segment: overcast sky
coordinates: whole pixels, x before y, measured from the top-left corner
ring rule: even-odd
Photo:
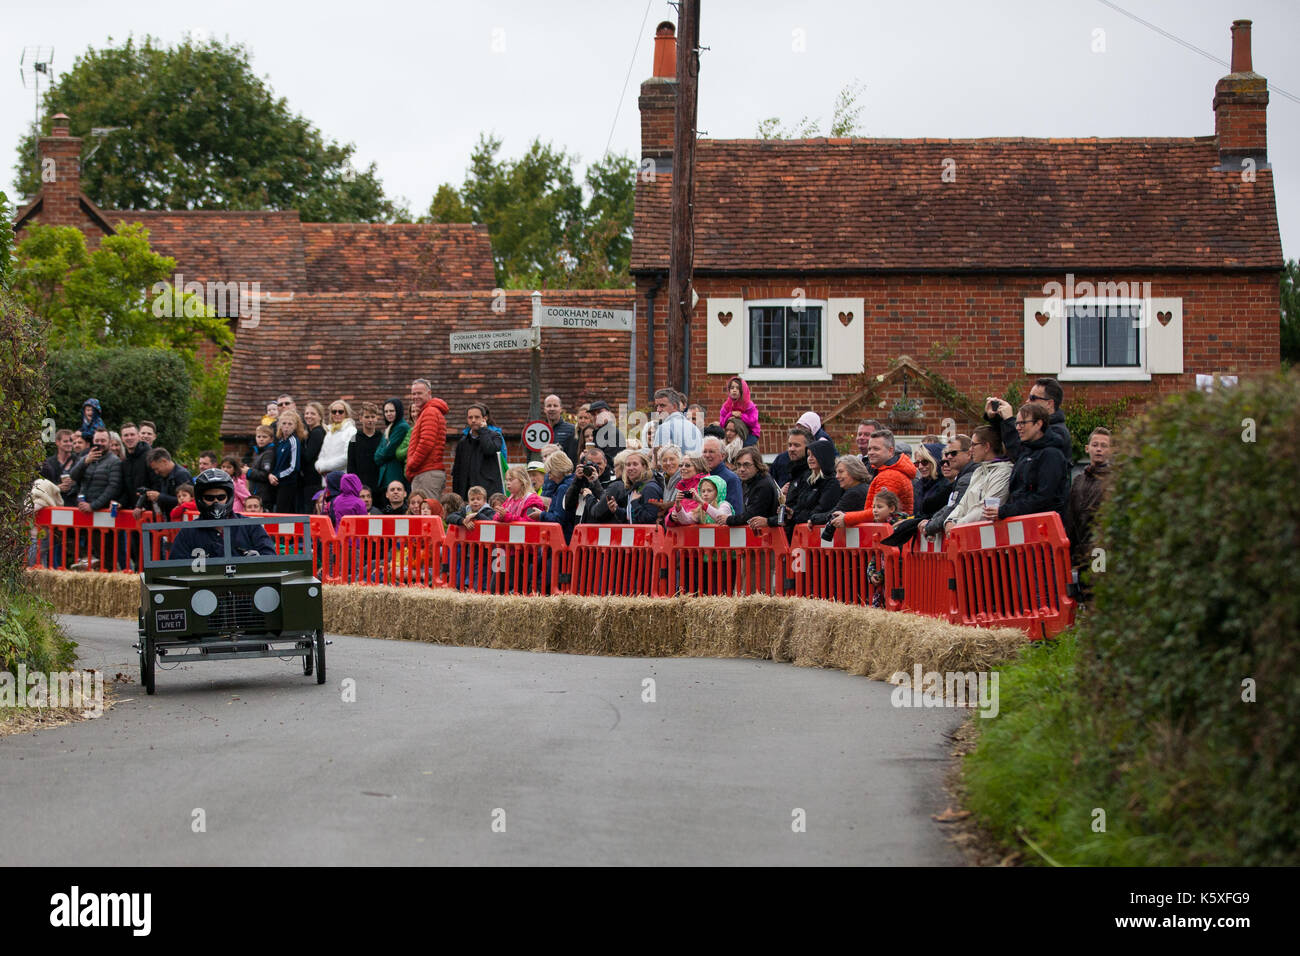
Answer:
[[[247,45],[257,72],[329,138],[356,144],[359,167],[374,161],[387,193],[423,212],[439,182],[462,183],[471,149],[483,130],[503,139],[503,156],[518,155],[536,135],[591,162],[606,151],[638,153],[638,84],[651,74],[653,27],[677,14],[665,0],[423,2],[327,0],[306,4],[270,0],[190,3],[179,0],[3,0],[3,46],[12,66],[0,88],[4,181],[11,182],[15,145],[33,116],[33,95],[20,82],[18,59],[27,45],[53,46],[55,72],[65,71],[86,48],[149,33],[171,44],[192,30]],[[864,135],[885,137],[1080,136],[1192,136],[1213,134],[1212,88],[1228,70],[1095,0],[934,0],[917,4],[863,0],[702,0],[700,97],[699,127],[713,138],[750,137],[764,117],[830,119],[837,91],[854,80],[863,83],[861,125]],[[1254,19],[1254,68],[1269,80],[1268,138],[1285,254],[1293,258],[1300,235],[1300,105],[1272,87],[1300,95],[1300,60],[1293,55],[1300,28],[1300,5],[1292,0],[1122,0],[1118,6],[1227,61],[1232,18]]]

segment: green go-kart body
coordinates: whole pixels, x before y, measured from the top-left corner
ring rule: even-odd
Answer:
[[[325,641],[323,629],[322,583],[314,574],[309,516],[262,518],[252,516],[237,519],[148,524],[142,529],[141,598],[138,624],[141,682],[148,694],[154,694],[157,665],[262,657],[301,658],[304,675],[315,674],[318,684],[325,682]],[[276,537],[292,541],[289,554],[247,555],[232,553],[233,530],[221,530],[222,555],[201,553],[170,558],[171,540],[182,529],[227,529],[251,523],[275,526]]]

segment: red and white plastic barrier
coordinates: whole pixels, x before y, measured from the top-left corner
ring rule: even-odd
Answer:
[[[663,529],[649,525],[594,525],[577,525],[569,545],[572,556],[572,571],[566,585],[566,593],[585,596],[658,596],[664,593],[662,576],[666,561],[663,546]]]
[[[973,626],[1020,626],[1033,638],[1056,636],[1073,622],[1076,604],[1068,595],[1069,547],[1059,515],[1048,513],[959,526],[944,538],[919,536],[900,550],[881,543],[893,528],[881,523],[837,530],[831,541],[821,538],[821,527],[798,527],[788,545],[783,529],[698,525],[669,529],[645,525],[579,525],[567,544],[559,524],[477,521],[472,529],[444,525],[436,516],[348,516],[336,534],[327,516],[310,516],[314,571],[323,581],[445,587],[479,593],[659,596],[685,594],[742,596],[752,594],[790,595],[868,605],[881,597],[888,609],[910,611]],[[46,508],[34,517],[40,538],[35,566],[62,569],[88,566],[97,571],[131,571],[130,562],[120,559],[119,544],[138,562],[141,525],[129,510],[87,513],[74,508]],[[281,553],[298,553],[304,549],[303,525],[285,521],[264,526]],[[867,574],[870,567],[884,572],[884,584],[874,584]],[[167,547],[161,536],[153,536],[155,549]]]

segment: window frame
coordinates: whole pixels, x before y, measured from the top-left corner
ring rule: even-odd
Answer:
[[[1061,381],[1093,381],[1097,382],[1130,381],[1146,382],[1151,380],[1151,357],[1148,331],[1152,320],[1153,306],[1151,300],[1138,297],[1103,297],[1091,296],[1062,300],[1061,323],[1061,350],[1060,354],[1061,368],[1057,378]],[[1070,366],[1069,361],[1070,353],[1069,330],[1071,308],[1103,308],[1107,306],[1137,306],[1139,313],[1137,330],[1138,336],[1139,364],[1134,366]]]
[[[743,367],[740,373],[747,381],[779,382],[784,381],[831,381],[834,377],[828,370],[828,335],[829,301],[822,299],[765,298],[743,300]],[[821,361],[819,366],[807,368],[783,368],[751,367],[749,363],[751,352],[751,308],[764,308],[777,307],[792,308],[798,302],[805,308],[820,308],[820,320],[818,329]]]

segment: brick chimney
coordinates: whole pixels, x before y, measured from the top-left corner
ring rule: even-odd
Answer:
[[[1218,141],[1221,169],[1242,171],[1244,159],[1251,159],[1257,168],[1266,166],[1266,109],[1269,98],[1266,79],[1252,71],[1251,20],[1237,20],[1232,23],[1231,73],[1217,81],[1213,103],[1215,118],[1215,134]]]
[[[656,29],[652,77],[641,83],[639,102],[641,118],[641,157],[653,159],[659,169],[671,169],[674,129],[674,116],[676,97],[676,49],[675,24],[666,21],[660,23]]]
[[[48,225],[81,225],[84,218],[80,208],[80,161],[82,138],[69,135],[69,117],[61,113],[53,116],[51,135],[39,137],[38,150],[40,161],[40,187],[42,198],[40,221]]]

